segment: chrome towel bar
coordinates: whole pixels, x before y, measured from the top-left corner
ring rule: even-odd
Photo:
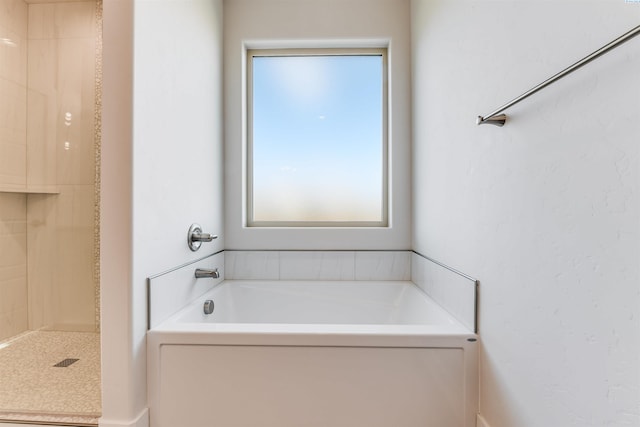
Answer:
[[[491,124],[502,127],[505,124],[507,116],[501,113],[507,109],[574,71],[590,62],[598,57],[615,48],[623,43],[640,34],[640,25],[639,25],[606,45],[544,81],[518,97],[507,103],[491,113],[485,116],[477,116],[476,124]]]

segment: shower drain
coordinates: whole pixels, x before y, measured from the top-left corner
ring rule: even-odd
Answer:
[[[67,367],[74,363],[78,361],[80,359],[74,358],[68,358],[61,361],[54,365],[52,366],[55,367]]]

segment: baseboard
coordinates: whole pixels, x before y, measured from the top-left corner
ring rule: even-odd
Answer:
[[[477,416],[477,420],[476,427],[490,427],[489,425],[483,417],[479,414]]]
[[[149,427],[149,413],[148,408],[144,408],[141,412],[135,419],[131,420],[109,420],[102,417],[99,421],[99,427]]]

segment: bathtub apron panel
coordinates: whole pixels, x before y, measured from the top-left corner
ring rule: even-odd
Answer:
[[[403,348],[222,346],[204,346],[166,345],[161,348],[159,374],[162,392],[152,410],[152,426],[157,427],[192,426],[249,427],[352,427],[356,426],[379,427],[421,427],[464,426],[464,378],[463,349]]]

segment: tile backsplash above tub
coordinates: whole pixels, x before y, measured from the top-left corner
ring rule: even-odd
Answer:
[[[225,250],[225,279],[248,280],[260,279],[265,280],[411,280],[411,251],[245,251]]]
[[[477,332],[477,315],[476,311],[479,281],[436,261],[412,251],[255,251],[225,250],[148,278],[149,294],[149,327],[153,328],[179,309],[224,280],[303,280],[336,281],[412,281],[435,301],[471,330]],[[220,277],[213,280],[195,280],[194,275],[195,268],[219,268]]]
[[[476,309],[478,294],[478,280],[461,272],[415,252],[412,255],[411,266],[412,270],[411,279],[415,284],[468,328],[474,332],[478,330]]]

